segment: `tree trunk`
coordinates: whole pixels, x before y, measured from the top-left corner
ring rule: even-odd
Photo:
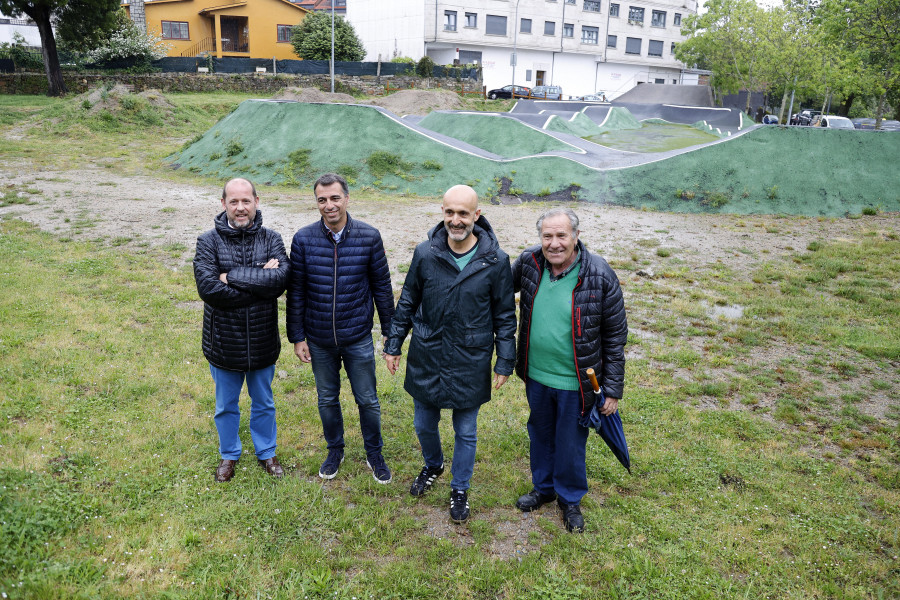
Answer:
[[[54,34],[51,25],[50,10],[40,5],[34,13],[30,15],[39,29],[42,45],[42,53],[45,70],[48,81],[48,96],[60,96],[67,91],[62,77]]]
[[[779,124],[783,125],[788,124],[785,120],[785,112],[786,106],[788,99],[788,89],[789,88],[785,87],[779,113]]]
[[[883,119],[885,108],[887,92],[884,92],[879,99],[876,115],[875,129],[877,130],[881,129],[881,124]]]
[[[838,112],[839,115],[844,116],[849,116],[850,111],[854,102],[856,94],[851,92],[843,101]]]

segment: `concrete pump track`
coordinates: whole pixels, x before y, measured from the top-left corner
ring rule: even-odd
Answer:
[[[672,104],[603,103],[519,100],[508,113],[433,111],[425,117],[409,115],[402,118],[378,106],[249,99],[207,132],[204,136],[171,159],[178,167],[216,178],[243,176],[265,183],[307,185],[316,174],[336,170],[347,176],[353,188],[368,186],[388,193],[435,196],[457,183],[467,183],[492,202],[513,203],[528,201],[587,201],[678,212],[711,212],[837,216],[857,214],[868,207],[891,212],[900,210],[900,185],[894,171],[900,151],[900,133],[754,125],[740,110]]]

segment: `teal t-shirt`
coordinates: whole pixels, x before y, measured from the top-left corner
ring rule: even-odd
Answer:
[[[580,270],[580,262],[576,267],[559,279],[552,282],[549,269],[544,269],[532,311],[528,348],[528,377],[546,386],[563,390],[577,391],[580,387],[575,367],[572,331],[572,294],[577,283]]]
[[[461,273],[474,256],[477,248],[477,242],[471,250],[464,254],[460,255],[450,250],[451,257],[453,258],[460,272]]]

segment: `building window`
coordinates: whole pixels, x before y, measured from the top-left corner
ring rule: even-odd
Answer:
[[[626,46],[625,50],[626,54],[640,55],[641,51],[642,39],[638,38],[626,37]]]
[[[499,35],[505,36],[507,33],[507,16],[486,15],[486,34]]]
[[[444,12],[444,31],[457,31],[457,12],[448,10]]]
[[[673,54],[675,53],[676,43],[672,41],[670,49],[670,53]]]
[[[650,40],[648,46],[648,56],[652,56],[661,57],[663,54],[664,41]]]
[[[563,28],[563,37],[571,38],[574,37],[574,25],[569,23],[564,23]]]
[[[566,0],[566,4],[576,4],[576,0]]]
[[[655,78],[654,81],[655,84],[665,84],[665,79],[663,78]]]
[[[619,4],[617,3],[611,3],[609,9],[609,16],[612,17],[619,17]]]
[[[186,40],[190,40],[188,22],[162,21],[162,35],[163,39]]]
[[[666,25],[666,12],[664,11],[653,10],[651,17],[651,26],[664,28]]]
[[[629,12],[628,23],[642,25],[644,21],[644,8],[631,6],[633,7],[629,7]]]
[[[470,28],[477,28],[477,13],[469,13],[465,13],[465,18],[466,22],[465,27]]]
[[[674,13],[673,21],[673,25],[676,26],[681,26],[681,19],[682,17],[680,13]]]
[[[582,39],[582,44],[598,45],[599,41],[599,31],[598,27],[582,26]]]
[[[583,10],[587,11],[596,12],[601,12],[601,2],[598,0],[585,0],[583,6]]]
[[[545,21],[544,30],[544,34],[549,36],[555,35],[555,22],[549,21]]]
[[[615,35],[608,35],[607,38],[607,47],[612,48],[616,48],[617,42],[617,36]]]
[[[287,43],[291,42],[292,32],[293,26],[289,25],[277,25],[277,43]]]
[[[523,18],[520,21],[520,33],[526,33],[530,34],[532,31],[532,20]]]

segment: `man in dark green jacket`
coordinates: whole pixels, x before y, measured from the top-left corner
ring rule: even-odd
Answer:
[[[459,524],[469,517],[468,491],[475,461],[478,409],[491,397],[491,361],[494,348],[497,354],[493,387],[498,390],[507,380],[515,365],[515,337],[516,323],[513,285],[508,255],[501,250],[492,229],[479,210],[477,193],[470,186],[456,185],[445,193],[442,206],[444,221],[429,232],[428,239],[416,247],[384,348],[388,370],[394,375],[399,365],[402,344],[409,331],[413,331],[404,388],[414,400],[414,425],[422,450],[425,465],[409,491],[414,496],[424,495],[445,468],[438,427],[441,409],[452,409],[455,437],[450,500],[450,519]]]

